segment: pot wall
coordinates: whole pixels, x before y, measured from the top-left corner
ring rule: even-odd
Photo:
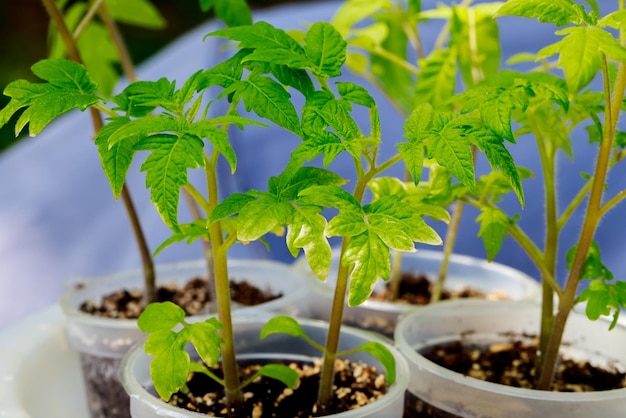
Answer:
[[[149,373],[150,356],[145,354],[143,343],[132,349],[122,362],[121,379],[131,399],[131,417],[136,418],[145,418],[168,417],[174,418],[207,417],[205,415],[173,407],[158,399],[147,391],[152,385]],[[264,319],[240,317],[233,319],[235,338],[235,348],[239,358],[269,358],[285,359],[295,356],[300,359],[314,359],[322,354],[301,338],[280,334],[272,334],[262,341],[259,340],[260,331],[269,315]],[[376,341],[385,345],[394,355],[396,362],[396,381],[383,398],[358,409],[333,415],[337,418],[401,418],[403,413],[404,395],[409,380],[407,363],[403,357],[387,340],[368,332],[344,326],[342,330],[339,351],[354,348],[368,341]],[[324,344],[328,326],[327,322],[304,319],[298,319],[300,324],[308,335],[319,344]],[[371,355],[364,353],[357,353],[346,357],[354,361],[360,360],[383,370],[382,366]]]
[[[508,266],[472,257],[455,254],[450,259],[446,288],[453,290],[458,290],[470,287],[488,293],[500,293],[514,300],[535,300],[539,299],[540,289],[538,282],[524,273]],[[366,329],[374,330],[392,338],[395,326],[400,316],[419,307],[414,305],[368,300],[361,305],[353,307],[347,307],[344,311],[344,323]],[[335,250],[333,254],[333,266],[326,282],[319,280],[310,270],[304,257],[299,258],[294,265],[295,269],[307,272],[308,277],[319,296],[313,299],[311,307],[311,317],[328,321],[333,294],[339,252]],[[432,282],[436,279],[443,255],[440,251],[421,250],[414,253],[402,253],[402,270],[418,274],[425,273]],[[375,289],[382,289],[385,285],[384,280],[378,280]]]
[[[118,372],[122,356],[135,344],[144,339],[143,333],[139,330],[136,320],[101,318],[80,312],[79,307],[86,299],[99,300],[103,295],[125,288],[142,288],[142,271],[136,270],[88,281],[84,287],[67,292],[60,302],[67,319],[67,333],[70,343],[79,353],[91,418],[116,418],[129,417],[128,398],[119,380]],[[276,262],[255,260],[230,260],[229,265],[229,274],[233,280],[246,280],[263,289],[270,288],[275,292],[283,292],[283,297],[263,304],[251,307],[234,306],[235,310],[247,313],[251,315],[255,312],[272,312],[291,315],[305,315],[309,313],[307,283],[303,275],[295,271],[285,264]],[[181,285],[195,276],[206,277],[206,263],[202,260],[198,261],[157,266],[158,283],[174,282]],[[204,320],[210,315],[196,316],[189,320]]]
[[[396,345],[409,361],[411,379],[407,391],[443,411],[464,417],[498,417],[507,418],[524,417],[592,417],[601,412],[601,417],[623,417],[626,410],[626,389],[587,393],[560,393],[517,388],[482,381],[450,371],[426,359],[416,352],[423,346],[460,339],[462,334],[471,332],[463,337],[471,342],[490,342],[508,340],[502,333],[525,333],[536,335],[539,329],[540,309],[539,304],[521,301],[454,300],[432,305],[409,314],[400,321],[395,332]],[[564,354],[571,357],[590,360],[594,364],[616,364],[626,367],[626,327],[619,325],[612,331],[608,330],[609,322],[604,320],[592,321],[574,311],[569,318],[564,336]]]

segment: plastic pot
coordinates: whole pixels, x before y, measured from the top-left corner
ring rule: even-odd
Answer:
[[[260,331],[268,318],[256,318],[236,317],[233,321],[235,348],[239,359],[258,359],[265,360],[273,358],[283,360],[294,358],[300,360],[313,360],[319,357],[320,353],[303,339],[281,334],[272,334],[262,341],[259,340]],[[149,391],[152,385],[149,373],[150,356],[145,354],[143,343],[133,348],[122,361],[121,375],[122,381],[131,399],[131,417],[136,418],[170,417],[174,418],[197,417],[207,417],[205,415],[172,406],[159,399]],[[396,381],[382,398],[357,409],[332,415],[337,418],[372,418],[376,417],[395,418],[402,417],[403,412],[404,394],[409,380],[407,363],[400,353],[392,346],[388,340],[369,332],[349,327],[342,327],[339,351],[354,348],[368,341],[376,341],[385,345],[394,355],[396,362]],[[328,326],[327,322],[307,319],[299,319],[300,324],[308,335],[319,344],[324,344]],[[383,371],[382,366],[371,355],[364,353],[357,353],[346,357],[354,361],[362,361]]]
[[[449,263],[446,288],[453,291],[471,288],[490,294],[502,294],[513,300],[535,300],[539,299],[540,289],[538,282],[523,272],[505,265],[473,257],[453,254]],[[344,308],[344,323],[350,325],[375,331],[392,338],[394,329],[400,316],[420,306],[418,305],[368,300],[358,306]],[[308,277],[319,296],[312,299],[311,310],[311,317],[328,321],[332,300],[339,252],[334,250],[331,271],[326,282],[320,281],[310,270],[305,258],[299,258],[294,265],[295,269],[307,272]],[[402,253],[402,267],[404,271],[427,275],[431,281],[435,282],[443,254],[437,251],[421,250],[414,253]],[[381,290],[385,285],[384,280],[378,280],[374,291]]]
[[[417,352],[428,345],[445,343],[461,339],[471,343],[487,343],[510,340],[511,333],[517,334],[538,335],[540,316],[540,304],[523,301],[454,300],[434,304],[406,315],[399,323],[395,331],[396,345],[408,360],[411,376],[408,393],[444,412],[441,416],[482,417],[524,418],[535,417],[593,417],[599,413],[604,417],[622,417],[626,408],[626,389],[578,393],[553,392],[511,387],[480,380],[451,371],[428,360]],[[608,331],[609,322],[604,320],[591,321],[580,313],[572,312],[567,324],[563,340],[562,354],[567,357],[588,360],[595,365],[626,365],[626,327],[619,325],[614,330]]]
[[[141,271],[136,270],[101,278],[90,280],[81,288],[69,291],[62,297],[61,306],[67,318],[67,333],[70,343],[79,353],[83,376],[91,418],[118,418],[130,416],[128,408],[129,400],[119,380],[119,365],[124,354],[135,344],[144,339],[144,335],[138,328],[135,320],[100,318],[81,312],[78,307],[86,300],[98,300],[104,295],[123,289],[137,289],[142,287],[143,276]],[[282,313],[292,315],[307,315],[308,311],[306,279],[288,266],[278,262],[254,260],[230,260],[229,265],[229,273],[232,280],[245,280],[263,289],[270,288],[274,292],[284,294],[281,298],[260,305],[249,307],[236,306],[235,310],[250,313],[257,311]],[[205,277],[206,265],[203,260],[157,266],[157,276],[160,283],[174,282],[181,285],[197,276]],[[200,321],[204,316],[196,316]]]

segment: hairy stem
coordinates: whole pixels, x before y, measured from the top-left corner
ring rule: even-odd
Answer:
[[[557,219],[557,210],[555,164],[555,150],[547,142],[534,122],[534,116],[530,114],[529,121],[534,131],[544,177],[545,216],[546,228],[544,242],[544,271],[549,272],[551,277],[555,277],[559,230]],[[542,276],[542,293],[541,322],[540,328],[539,350],[536,362],[536,369],[539,370],[543,361],[543,357],[554,321],[554,292],[551,285]]]
[[[220,222],[214,222],[208,226],[213,252],[213,260],[215,283],[215,295],[217,303],[217,311],[218,317],[223,327],[221,332],[222,342],[221,346],[222,366],[224,374],[224,381],[229,411],[238,411],[242,398],[239,386],[238,370],[235,353],[234,342],[234,336],[231,313],[232,311],[231,304],[229,278],[227,262],[227,249],[223,242],[223,234]],[[209,212],[207,214],[207,219],[219,203],[218,188],[218,182],[216,172],[217,161],[219,156],[219,151],[215,149],[205,163],[206,168],[207,190]]]
[[[626,88],[626,66],[620,62],[612,95],[609,89],[610,83],[606,58],[603,56],[603,78],[605,89],[605,117],[601,142],[594,173],[593,182],[583,223],[571,268],[566,281],[563,295],[560,299],[552,333],[547,346],[537,386],[540,390],[548,390],[551,385],[565,326],[570,312],[574,305],[580,279],[585,263],[588,251],[600,220],[602,197],[608,170],[610,165],[610,158],[621,106]]]
[[[337,277],[333,299],[327,337],[323,359],[320,380],[320,385],[318,395],[318,405],[323,409],[332,402],[333,394],[334,364],[336,359],[339,342],[343,316],[350,274],[352,266],[343,266],[341,262],[350,242],[350,237],[343,237],[339,258]],[[353,195],[358,202],[362,202],[367,184],[374,177],[400,161],[400,155],[395,155],[377,167],[373,166],[365,173],[358,161],[355,158],[356,170],[359,174]]]

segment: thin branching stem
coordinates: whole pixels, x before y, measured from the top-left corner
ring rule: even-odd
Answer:
[[[146,303],[156,301],[155,270],[151,254],[149,250],[146,238],[140,223],[134,203],[126,185],[122,185],[121,198],[126,209],[131,226],[139,251],[142,262],[144,275],[144,295]],[[83,64],[76,42],[69,30],[61,13],[54,0],[42,0],[43,4],[57,28],[65,46],[70,59],[78,63]],[[94,106],[89,108],[90,113],[95,134],[97,135],[104,124],[101,114]]]
[[[556,261],[558,245],[558,239],[560,232],[557,220],[557,206],[555,165],[556,151],[541,133],[541,129],[537,126],[533,112],[528,112],[529,123],[534,133],[543,174],[545,209],[544,216],[546,224],[544,242],[543,271],[550,272],[550,277],[554,277],[556,270]],[[554,320],[554,293],[552,284],[543,278],[542,273],[542,280],[541,319],[539,345],[539,354],[536,361],[536,368],[540,368]]]
[[[349,278],[352,266],[344,266],[341,261],[350,243],[350,237],[343,237],[339,258],[337,277],[331,308],[331,313],[324,353],[320,378],[320,384],[318,394],[318,404],[323,408],[331,402],[333,395],[333,391],[334,365],[338,349],[346,297],[348,288]],[[377,175],[386,170],[401,160],[400,155],[395,155],[378,166],[372,166],[365,172],[359,160],[355,158],[356,169],[358,176],[353,195],[358,202],[362,202],[365,192],[367,184]]]
[[[78,40],[89,23],[90,23],[97,12],[98,7],[102,4],[104,0],[96,0],[91,3],[89,8],[75,29],[73,35],[74,40]]]

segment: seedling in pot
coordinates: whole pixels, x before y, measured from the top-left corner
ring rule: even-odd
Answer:
[[[408,119],[405,128],[407,141],[398,145],[398,153],[379,163],[378,147],[381,142],[381,126],[375,101],[364,87],[351,83],[337,81],[332,88],[329,80],[338,75],[345,60],[346,43],[332,26],[322,23],[313,24],[303,39],[304,47],[285,34],[261,22],[251,27],[224,29],[213,34],[237,41],[244,50],[243,63],[254,63],[258,69],[276,63],[291,66],[303,84],[310,85],[302,69],[310,70],[319,90],[306,89],[301,128],[303,142],[291,153],[291,159],[283,173],[269,180],[267,192],[253,191],[229,196],[212,212],[211,221],[233,218],[238,239],[244,241],[258,239],[278,226],[287,227],[287,245],[295,257],[302,248],[312,270],[323,281],[330,272],[331,253],[328,236],[342,237],[340,261],[324,357],[318,402],[322,408],[332,400],[332,380],[345,300],[351,305],[358,305],[368,298],[378,278],[390,279],[390,250],[415,251],[414,242],[440,245],[441,238],[421,217],[426,216],[447,221],[447,213],[441,207],[410,198],[411,193],[399,193],[398,180],[372,181],[395,164],[404,163],[416,184],[420,179],[425,157],[435,160],[453,174],[470,190],[475,190],[472,145],[484,151],[492,165],[499,168],[516,190],[521,190],[517,171],[501,137],[486,128],[480,118],[435,109],[427,105],[419,106]],[[328,168],[340,156],[347,158],[354,163],[356,182],[351,193],[335,182],[325,181],[333,172],[302,164],[319,157]],[[366,110],[370,116],[370,132],[363,132],[352,115],[357,107]],[[366,188],[375,185],[377,199],[365,204]],[[324,216],[322,208],[334,209],[333,214]]]
[[[604,315],[614,315],[610,327],[615,326],[621,309],[626,303],[625,283],[615,279],[600,258],[600,246],[594,239],[600,220],[626,196],[622,187],[605,197],[615,187],[606,180],[609,173],[624,157],[623,133],[618,130],[626,86],[626,49],[622,42],[624,27],[620,19],[624,12],[622,1],[615,10],[603,15],[595,2],[586,2],[591,6],[589,11],[582,5],[569,0],[560,2],[510,0],[498,10],[497,16],[522,16],[561,28],[554,33],[561,38],[534,54],[523,55],[541,63],[529,72],[505,72],[482,83],[457,98],[465,115],[478,115],[488,127],[515,140],[510,122],[515,121],[519,127],[514,136],[531,134],[536,140],[545,192],[545,235],[543,248],[531,240],[514,217],[507,216],[498,206],[501,196],[509,190],[499,188],[497,180],[492,177],[484,177],[476,195],[467,195],[467,202],[481,209],[481,226],[490,259],[498,252],[503,238],[509,235],[515,239],[541,272],[543,289],[542,312],[536,386],[540,389],[549,389],[568,316],[575,304],[580,301],[587,301],[586,313],[592,320]],[[590,142],[599,146],[592,174],[583,173],[585,182],[560,213],[557,206],[558,186],[556,164],[559,151],[572,158],[576,148],[573,141],[584,125]],[[558,247],[565,245],[562,235],[563,228],[578,219],[572,215],[578,209],[583,210],[579,238],[566,257],[569,272],[563,286],[557,276]],[[497,114],[487,111],[492,103],[499,103],[501,111]],[[590,84],[595,77],[603,86],[596,91]],[[589,284],[580,292],[584,280]]]
[[[475,4],[469,0],[450,5],[438,3],[436,8],[426,10],[420,1],[400,1],[378,0],[374,1],[346,0],[337,11],[331,22],[348,41],[347,67],[358,76],[362,77],[382,91],[398,112],[406,118],[412,113],[416,106],[427,104],[442,110],[455,111],[454,104],[450,100],[456,92],[472,87],[484,79],[496,74],[500,65],[501,49],[498,37],[498,27],[493,15],[502,2],[483,2]],[[460,188],[449,178],[447,182],[451,192],[446,204],[453,205],[452,217],[444,240],[443,256],[431,296],[431,303],[441,299],[450,260],[454,247],[465,202],[459,197],[466,189]],[[402,263],[401,253],[394,255],[390,285],[392,297],[398,297]],[[429,179],[429,183],[440,185],[446,171],[433,160],[425,160],[425,165],[431,165],[431,173],[437,173],[437,177]],[[518,191],[521,186],[512,169],[508,173],[509,179]],[[429,41],[428,31],[432,34],[433,42]],[[523,205],[522,195],[517,193]]]

